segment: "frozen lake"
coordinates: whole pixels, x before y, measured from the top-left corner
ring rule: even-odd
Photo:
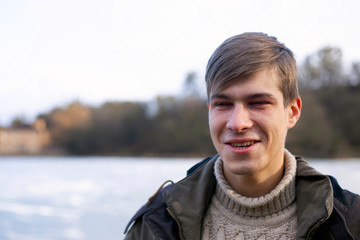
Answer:
[[[128,221],[135,212],[157,189],[166,180],[171,179],[176,181],[185,176],[186,170],[201,159],[120,158],[115,157],[0,157],[0,240],[97,240],[102,239],[113,240],[123,239],[123,231]],[[335,176],[343,187],[354,192],[360,193],[360,159],[349,159],[338,161],[313,160],[309,163],[321,172]]]

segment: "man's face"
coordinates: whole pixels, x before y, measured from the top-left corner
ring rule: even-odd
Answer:
[[[224,161],[224,173],[227,178],[238,175],[246,175],[266,179],[280,169],[283,165],[285,138],[286,138],[287,130],[294,126],[300,115],[301,102],[299,98],[295,100],[285,107],[282,93],[279,89],[277,83],[277,76],[271,71],[265,70],[256,73],[248,77],[239,79],[234,81],[215,94],[210,95],[209,110],[209,122],[211,137],[217,151]]]

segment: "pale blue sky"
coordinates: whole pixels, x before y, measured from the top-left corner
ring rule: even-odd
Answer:
[[[358,27],[360,20],[360,1],[354,0],[271,0],[255,0],[249,1],[229,0],[59,0],[1,0],[0,8],[0,125],[7,124],[14,116],[23,116],[30,120],[40,113],[76,100],[91,104],[99,104],[109,100],[133,100],[148,101],[160,94],[175,94],[180,91],[186,72],[196,71],[202,79],[207,60],[216,47],[228,37],[246,31],[261,31],[275,36],[293,50],[299,62],[307,55],[326,45],[341,47],[346,61],[360,61],[360,34]]]

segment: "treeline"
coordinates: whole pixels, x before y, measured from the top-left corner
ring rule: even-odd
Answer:
[[[198,156],[214,153],[208,129],[207,110],[206,101],[195,98],[158,97],[153,103],[126,102],[108,102],[99,107],[86,106],[78,102],[73,103],[66,107],[55,109],[48,114],[42,115],[48,124],[54,146],[65,150],[67,154],[92,155],[156,155],[173,156],[177,155]]]
[[[288,141],[288,148],[303,155],[313,157],[360,157],[360,127],[359,123],[360,109],[360,62],[355,62],[344,64],[342,60],[342,53],[341,49],[334,47],[325,47],[313,54],[308,56],[299,67],[299,76],[300,92],[303,103],[302,115],[300,120],[296,127],[289,132]]]
[[[97,107],[85,105],[79,102],[75,102],[63,108],[56,108],[49,112],[41,115],[46,121],[52,137],[52,147],[64,150],[65,154],[86,155],[147,155],[182,156],[205,156],[215,153],[210,137],[208,126],[207,105],[205,97],[198,93],[196,86],[196,74],[190,73],[185,81],[185,87],[182,96],[160,96],[151,102],[109,102]],[[358,119],[360,115],[360,62],[354,62],[344,68],[341,50],[337,48],[326,47],[306,58],[303,63],[299,64],[299,81],[303,103],[303,110],[301,119],[295,128],[289,131],[287,145],[292,152],[309,157],[360,157],[360,125]]]

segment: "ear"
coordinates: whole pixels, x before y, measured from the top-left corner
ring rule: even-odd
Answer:
[[[301,101],[300,97],[298,97],[292,101],[288,106],[288,129],[290,129],[294,127],[300,117],[301,113],[302,102]]]

